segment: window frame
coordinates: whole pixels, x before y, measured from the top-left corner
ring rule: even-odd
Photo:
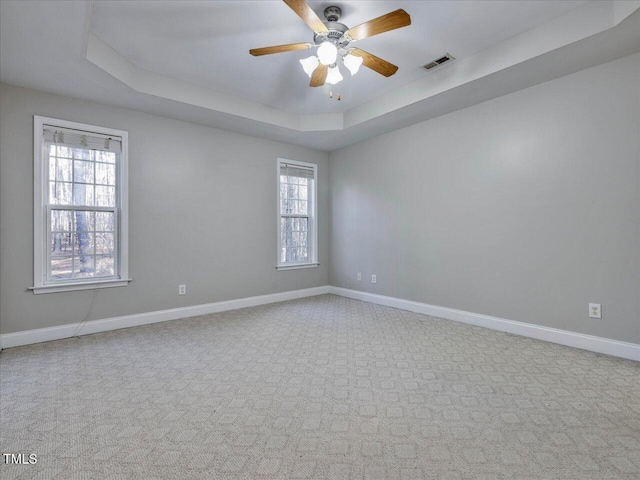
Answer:
[[[33,226],[34,238],[34,285],[30,289],[35,294],[61,292],[125,286],[130,282],[128,267],[128,132],[120,130],[53,118],[34,115],[34,222]],[[121,138],[121,152],[116,168],[116,207],[94,207],[67,205],[54,205],[49,203],[49,180],[48,155],[45,159],[44,136],[44,125]],[[49,241],[50,227],[50,210],[85,210],[92,211],[115,211],[115,233],[116,237],[115,266],[115,276],[102,279],[96,278],[61,280],[54,281],[48,280],[51,266],[50,261],[51,257]]]
[[[313,268],[319,266],[318,257],[318,218],[317,209],[318,177],[318,168],[317,164],[281,158],[277,158],[276,185],[276,255],[276,270],[290,270],[308,268]],[[280,197],[281,177],[281,167],[285,164],[313,169],[313,183],[311,188],[311,192],[308,192],[308,199],[311,199],[310,203],[308,216],[309,220],[309,244],[310,253],[308,262],[281,262],[281,221],[282,217]]]

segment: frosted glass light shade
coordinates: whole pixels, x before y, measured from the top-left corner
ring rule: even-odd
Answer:
[[[310,77],[311,77],[313,72],[317,67],[319,63],[319,61],[317,57],[313,55],[311,56],[300,60],[300,62],[306,74]]]
[[[320,46],[317,51],[318,58],[320,62],[324,65],[330,65],[334,64],[337,58],[337,47],[333,43],[324,41]]]
[[[350,71],[352,76],[356,74],[363,62],[363,58],[355,55],[347,54],[343,59],[344,64]]]
[[[331,68],[329,68],[326,79],[326,82],[334,85],[338,83],[343,80],[343,77],[340,72],[337,66]]]

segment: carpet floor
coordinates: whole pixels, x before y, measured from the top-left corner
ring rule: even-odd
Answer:
[[[0,465],[0,478],[121,479],[300,479],[640,479],[640,364],[633,362],[336,296],[321,296],[11,349],[0,353],[0,443],[2,452],[37,454],[36,465]]]

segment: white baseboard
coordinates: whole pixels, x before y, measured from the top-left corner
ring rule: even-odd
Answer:
[[[214,313],[278,302],[325,294],[329,292],[329,286],[311,288],[251,297],[198,305],[124,316],[90,321],[81,325],[77,323],[47,328],[35,329],[0,335],[0,349],[8,348],[55,340],[125,328]]]
[[[368,302],[459,322],[483,327],[572,347],[632,360],[640,361],[640,345],[558,329],[531,324],[459,310],[358,291],[338,287],[330,286],[329,293]]]
[[[244,298],[199,305],[90,321],[82,325],[77,323],[0,335],[0,349],[20,346],[131,327],[267,304],[291,300],[330,293],[341,296],[418,313],[555,343],[632,360],[640,361],[640,345],[521,322],[443,307],[332,286],[321,286],[312,288]]]

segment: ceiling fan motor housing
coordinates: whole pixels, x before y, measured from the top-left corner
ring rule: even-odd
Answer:
[[[343,46],[349,43],[349,40],[344,35],[349,29],[346,25],[336,22],[325,22],[326,27],[327,25],[328,32],[322,33],[318,33],[314,34],[314,43],[319,44],[326,40],[330,41],[338,46]]]
[[[314,44],[319,45],[325,41],[329,41],[338,47],[344,47],[349,44],[350,40],[345,34],[350,28],[338,21],[342,13],[340,7],[331,6],[324,9],[324,15],[328,22],[323,22],[327,28],[329,32],[315,33],[314,36]]]

